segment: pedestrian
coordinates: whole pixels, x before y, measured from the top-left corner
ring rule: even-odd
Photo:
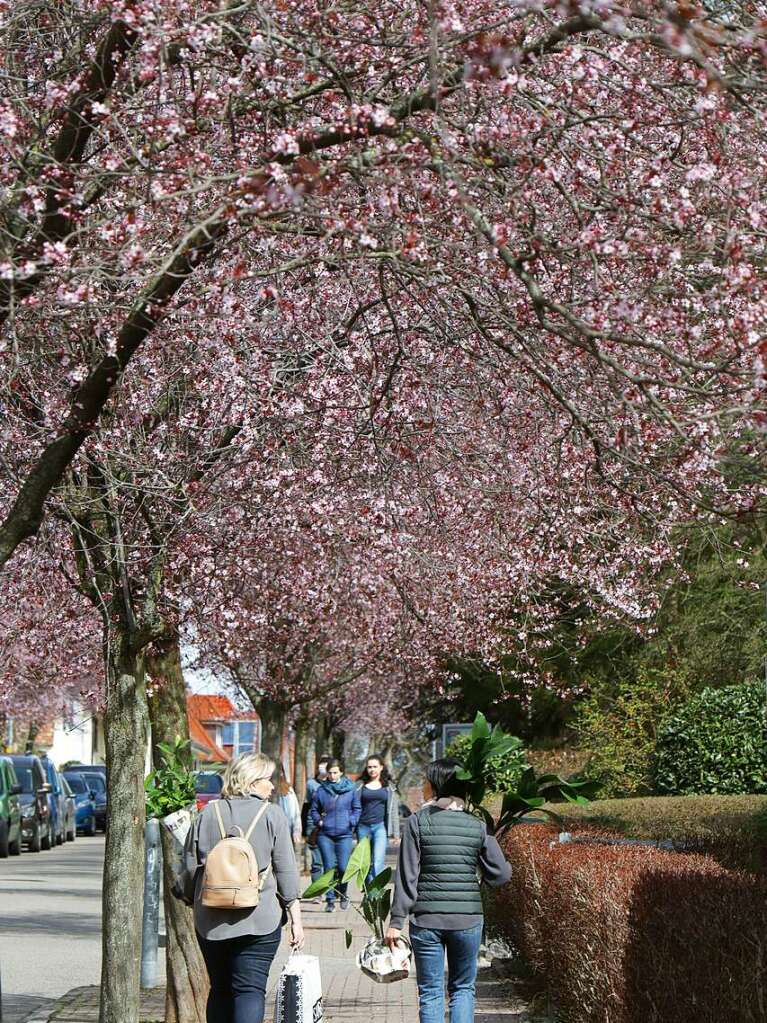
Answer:
[[[368,883],[385,869],[385,858],[389,839],[396,842],[399,838],[399,820],[398,803],[395,790],[391,783],[389,772],[380,754],[371,754],[367,759],[365,767],[359,778],[361,806],[361,813],[357,829],[358,839],[369,838],[371,845],[371,866],[367,879]]]
[[[194,906],[195,929],[210,980],[210,992],[207,1005],[207,1023],[262,1023],[265,1009],[265,994],[269,971],[280,942],[282,928],[288,919],[291,927],[290,948],[298,952],[305,944],[299,898],[300,892],[299,877],[287,819],[279,806],[268,802],[273,791],[274,762],[261,753],[249,753],[229,763],[224,774],[221,800],[208,803],[195,822],[185,844],[183,886],[185,899]],[[222,837],[221,826],[229,837],[247,837],[255,852],[262,886],[257,906],[243,909],[223,908],[204,905],[202,900],[203,878],[206,859]]]
[[[348,885],[340,880],[345,872],[354,842],[354,834],[361,812],[360,795],[358,789],[351,780],[344,775],[344,766],[339,759],[331,759],[327,765],[328,778],[320,784],[313,798],[310,816],[315,827],[319,828],[318,841],[324,872],[335,868],[342,910],[349,907]],[[326,895],[326,912],[333,912],[335,908],[335,890],[329,889]]]
[[[484,821],[466,811],[465,800],[467,784],[456,777],[459,761],[447,758],[431,762],[426,772],[432,798],[404,823],[389,928],[385,936],[387,944],[392,948],[400,937],[405,921],[409,920],[409,935],[415,959],[420,1023],[444,1023],[444,961],[447,953],[450,1023],[471,1023],[474,1018],[475,986],[478,956],[483,930],[483,911],[478,875],[493,888],[509,881],[512,872],[495,838],[488,834]]]
[[[301,809],[295,791],[287,779],[284,768],[280,765],[279,772],[279,782],[277,788],[277,804],[284,812],[288,822],[291,839],[295,848],[296,843],[300,840],[302,832]]]
[[[317,768],[314,777],[308,779],[304,801],[302,808],[302,825],[304,838],[308,839],[309,835],[313,832],[315,827],[310,818],[311,805],[314,796],[321,784],[327,777],[327,770],[328,756],[321,756],[317,764]],[[323,873],[323,865],[319,845],[315,844],[311,849],[311,866],[310,870],[312,882],[316,881]],[[317,898],[314,902],[322,902],[321,898]]]

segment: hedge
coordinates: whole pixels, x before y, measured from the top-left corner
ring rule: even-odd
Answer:
[[[726,870],[709,858],[639,847],[551,844],[558,830],[541,824],[515,826],[501,839],[513,869],[512,882],[496,893],[496,922],[533,968],[545,981],[564,1019],[577,1023],[764,1023],[767,1003],[767,878]]]
[[[654,797],[595,801],[586,806],[551,807],[564,817],[566,828],[590,825],[628,837],[656,840],[671,840],[679,850],[710,855],[727,868],[767,872],[767,796],[713,796]]]

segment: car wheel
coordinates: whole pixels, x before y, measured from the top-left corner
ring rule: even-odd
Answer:
[[[72,823],[71,829],[67,830],[65,838],[67,842],[74,842],[76,838],[76,828],[74,823]]]
[[[39,824],[38,822],[35,827],[32,837],[29,844],[29,851],[39,853],[42,847]]]
[[[11,856],[19,856],[21,853],[22,842],[21,837],[21,826],[19,825],[18,835],[15,841],[9,841],[9,852]]]
[[[41,841],[41,846],[43,850],[50,850],[53,843],[53,837],[52,828],[50,824],[45,835]]]
[[[96,820],[94,815],[90,820],[86,833],[88,835],[92,837],[96,835]]]
[[[61,831],[55,835],[55,845],[63,845],[65,838],[65,834],[63,824]]]
[[[9,854],[9,825],[4,822],[0,826],[0,858],[7,858]]]

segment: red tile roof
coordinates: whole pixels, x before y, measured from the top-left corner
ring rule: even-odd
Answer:
[[[205,751],[199,758],[206,762],[226,762],[231,758],[223,750],[214,743],[200,722],[194,719],[190,715],[189,722],[189,727],[190,737],[195,745]]]
[[[187,696],[187,705],[189,718],[199,721],[231,720],[237,713],[235,708],[227,697],[219,695],[211,695],[193,694]]]

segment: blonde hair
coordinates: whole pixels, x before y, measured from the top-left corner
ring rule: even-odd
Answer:
[[[275,762],[261,753],[249,753],[240,756],[228,764],[225,770],[223,778],[222,796],[226,798],[231,797],[250,795],[254,786],[257,782],[271,777],[275,769]]]

